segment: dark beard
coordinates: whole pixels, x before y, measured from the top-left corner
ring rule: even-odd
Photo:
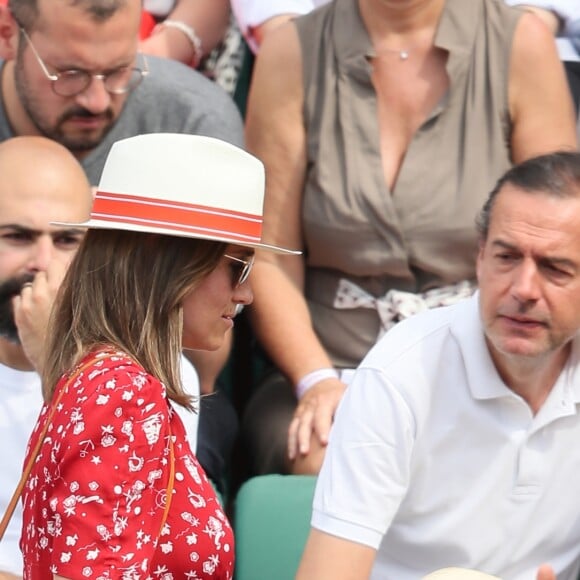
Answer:
[[[20,340],[18,334],[18,330],[14,321],[14,316],[12,304],[12,298],[20,294],[23,284],[34,281],[34,275],[27,274],[17,278],[11,278],[6,280],[0,284],[0,336],[15,344],[20,344]]]
[[[68,149],[74,154],[85,153],[91,151],[99,145],[114,125],[114,116],[112,110],[108,109],[99,115],[95,115],[89,111],[81,107],[76,107],[62,114],[58,119],[55,129],[49,134],[45,132],[45,136],[57,141]],[[102,117],[106,118],[109,124],[97,136],[91,137],[89,136],[73,138],[68,137],[61,129],[64,122],[73,117],[81,117],[85,118]]]

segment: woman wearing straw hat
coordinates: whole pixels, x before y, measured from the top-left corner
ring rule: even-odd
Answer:
[[[26,469],[31,469],[23,491],[24,523],[21,543],[25,565],[24,578],[232,578],[234,550],[232,531],[212,488],[188,446],[183,425],[173,409],[173,402],[193,406],[179,384],[179,356],[182,348],[217,350],[230,330],[238,307],[251,303],[252,294],[247,281],[256,247],[284,253],[289,251],[260,243],[265,172],[258,160],[234,146],[209,138],[188,135],[152,134],[116,142],[108,156],[89,221],[77,225],[90,228],[61,286],[52,317],[43,376],[45,404],[29,444]]]

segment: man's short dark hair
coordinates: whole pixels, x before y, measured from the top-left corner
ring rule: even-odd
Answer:
[[[477,219],[476,223],[480,239],[485,240],[488,234],[491,217],[496,198],[502,189],[508,184],[531,194],[542,194],[558,198],[565,198],[580,197],[580,152],[560,151],[535,157],[512,167],[499,179],[484,205]]]
[[[68,0],[68,6],[73,6],[80,7],[97,22],[106,21],[121,8],[126,5],[127,0]],[[38,0],[9,0],[8,5],[12,15],[19,25],[23,27],[26,31],[32,31],[37,24],[37,20],[39,15]]]

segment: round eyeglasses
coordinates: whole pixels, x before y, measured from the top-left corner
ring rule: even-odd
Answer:
[[[135,89],[149,73],[146,57],[142,55],[143,68],[127,66],[122,66],[105,73],[94,73],[81,69],[72,69],[51,74],[24,28],[20,27],[21,34],[25,38],[46,78],[51,81],[51,86],[54,93],[63,97],[70,97],[78,95],[87,89],[94,78],[101,80],[108,93],[116,95],[126,94]]]
[[[255,255],[253,254],[246,260],[226,254],[223,256],[233,262],[232,266],[232,284],[234,288],[241,286],[248,279],[254,263]]]

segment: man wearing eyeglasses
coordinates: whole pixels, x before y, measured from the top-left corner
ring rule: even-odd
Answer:
[[[0,6],[0,52],[2,72],[1,96],[3,107],[0,111],[0,141],[16,135],[43,135],[63,144],[80,160],[92,184],[98,182],[106,154],[114,141],[137,134],[156,132],[178,132],[213,136],[241,146],[243,139],[242,123],[233,101],[217,86],[189,68],[173,61],[145,56],[137,52],[141,4],[140,0],[83,0],[73,3],[63,0],[9,0],[8,7]]]

